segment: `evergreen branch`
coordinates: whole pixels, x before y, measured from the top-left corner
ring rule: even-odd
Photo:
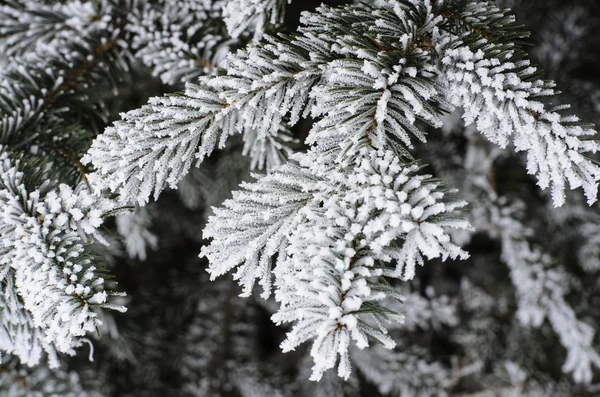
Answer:
[[[414,278],[416,263],[423,264],[423,258],[465,258],[469,255],[453,244],[443,230],[443,226],[461,229],[470,228],[466,221],[438,224],[435,216],[445,213],[450,214],[466,204],[446,198],[439,185],[429,180],[429,176],[416,175],[418,165],[406,166],[401,164],[392,152],[379,152],[364,150],[359,160],[351,166],[349,172],[332,171],[330,176],[321,175],[319,204],[302,208],[304,220],[298,224],[290,236],[283,251],[286,257],[279,259],[274,271],[276,278],[276,300],[281,301],[281,308],[272,318],[277,323],[296,322],[281,346],[284,351],[294,350],[301,343],[314,339],[311,355],[315,362],[311,379],[319,381],[324,371],[335,366],[339,354],[338,375],[347,379],[350,373],[349,350],[350,339],[354,340],[359,348],[367,347],[369,340],[375,340],[389,349],[396,345],[388,335],[382,320],[402,320],[402,316],[378,303],[387,297],[401,298],[380,279],[385,276],[407,280]],[[376,322],[374,327],[362,319],[366,313]],[[395,269],[387,269],[381,264],[395,263]]]
[[[205,86],[188,84],[185,95],[179,94],[151,99],[149,104],[123,115],[123,120],[117,122],[96,138],[87,154],[82,159],[82,164],[93,164],[97,170],[89,176],[90,184],[98,191],[111,190],[119,195],[119,201],[124,204],[136,202],[143,206],[148,202],[149,197],[152,193],[156,199],[164,188],[168,186],[175,188],[177,184],[188,172],[195,156],[199,162],[212,153],[216,146],[223,148],[228,137],[236,133],[237,114],[231,106],[220,99],[213,89]]]
[[[231,49],[238,46],[239,42],[230,38],[221,19],[223,2],[195,2],[191,1],[175,3],[163,0],[157,3],[145,3],[138,9],[134,9],[126,28],[133,36],[131,40],[136,58],[141,59],[144,64],[152,69],[153,75],[159,76],[164,83],[174,85],[184,82],[193,81],[198,77],[214,70],[216,65],[220,62]]]
[[[254,39],[259,40],[265,32],[271,27],[282,23],[285,13],[285,5],[292,0],[231,0],[226,3],[223,8],[223,19],[231,37],[235,38],[254,30]]]
[[[500,236],[502,243],[502,259],[510,269],[510,276],[516,291],[518,302],[517,318],[521,324],[539,328],[546,318],[558,336],[561,344],[567,351],[567,356],[562,368],[563,373],[571,373],[574,381],[580,383],[590,383],[593,377],[592,367],[600,368],[600,355],[594,346],[595,331],[593,327],[578,318],[576,314],[565,298],[569,290],[568,276],[561,267],[557,266],[552,257],[546,253],[539,247],[526,240],[530,232],[507,214],[504,218],[493,220],[501,227]]]
[[[22,300],[16,292],[15,277],[14,271],[9,264],[0,262],[0,272],[2,275],[0,282],[0,350],[9,354],[15,355],[24,364],[30,366],[37,365],[41,360],[43,354],[46,353],[49,359],[51,368],[59,365],[54,347],[45,340],[45,336],[43,330],[37,327],[34,323],[31,313],[24,308]],[[0,255],[4,256],[5,252]]]
[[[233,198],[224,202],[222,208],[216,208],[203,232],[203,238],[213,238],[211,244],[203,247],[200,256],[208,258],[211,263],[208,270],[213,279],[237,267],[234,278],[240,280],[244,296],[249,296],[252,292],[255,280],[259,279],[264,291],[262,296],[269,297],[271,290],[271,259],[280,251],[279,260],[282,256],[281,250],[285,245],[288,236],[298,224],[301,218],[300,209],[313,204],[313,191],[318,179],[299,166],[287,163],[254,183],[245,183],[241,185],[243,190],[234,192]]]
[[[580,139],[597,133],[588,127],[578,125],[579,119],[575,116],[565,116],[549,107],[545,97],[555,96],[554,83],[530,79],[536,70],[528,61],[515,59],[512,52],[489,43],[481,42],[476,50],[460,47],[447,49],[442,62],[444,69],[442,75],[447,85],[446,92],[453,105],[462,107],[465,111],[463,117],[467,124],[475,123],[478,130],[494,143],[506,148],[511,137],[517,151],[527,151],[527,168],[529,173],[537,176],[539,186],[544,189],[551,186],[554,205],[561,206],[565,201],[565,193],[567,182],[572,189],[582,186],[590,204],[596,200],[598,181],[600,177],[600,167],[585,157],[581,152],[596,152],[599,147],[597,142]]]
[[[249,49],[230,56],[224,64],[230,72],[226,76],[200,79],[200,85],[187,84],[186,94],[151,99],[148,105],[123,115],[124,120],[117,123],[96,139],[82,163],[94,165],[98,171],[90,182],[97,191],[109,189],[120,194],[120,202],[137,201],[141,206],[147,202],[152,191],[156,199],[167,185],[173,187],[187,174],[195,155],[199,163],[213,151],[218,144],[221,149],[229,136],[242,131],[254,131],[255,137],[252,147],[247,143],[247,152],[261,154],[261,149],[254,150],[253,146],[280,139],[278,135],[284,116],[290,112],[290,126],[297,122],[308,98],[308,91],[321,75],[313,66],[307,71],[290,60],[286,60],[289,48],[273,39],[263,47]],[[253,75],[244,70],[246,61],[252,65]],[[279,54],[282,59],[277,62],[269,61],[273,54]],[[305,53],[304,63],[312,64]],[[272,102],[266,107],[267,97]]]
[[[563,115],[568,106],[554,106],[551,102],[558,94],[554,89],[554,82],[537,80],[538,70],[530,64],[514,39],[527,36],[514,25],[514,16],[486,2],[464,3],[459,10],[453,11],[446,21],[466,25],[466,29],[457,30],[445,27],[450,34],[441,34],[435,39],[442,52],[439,79],[446,87],[446,96],[453,106],[461,107],[465,110],[463,117],[468,125],[473,123],[490,141],[505,149],[511,139],[516,151],[527,151],[527,171],[538,178],[538,185],[543,189],[551,187],[554,206],[564,205],[567,183],[571,189],[582,187],[590,205],[596,201],[600,171],[600,167],[584,155],[585,151],[595,153],[600,147],[597,142],[587,139],[597,133],[588,125],[580,125],[579,117]],[[497,32],[497,37],[491,37],[478,31],[489,27],[490,32]]]
[[[98,18],[97,14],[98,10],[91,2],[68,2],[66,6],[62,4],[42,4],[38,1],[27,0],[23,1],[5,0],[0,7],[0,57],[15,58],[31,52],[43,45],[50,45],[57,40],[62,39],[82,28]]]
[[[79,172],[83,180],[87,182],[87,172],[85,168],[81,162],[71,153],[66,149],[61,147],[53,140],[50,138],[46,140],[46,141],[49,146],[56,152],[60,155],[67,159]]]
[[[86,24],[80,25],[77,34],[59,35],[44,45],[40,44],[32,50],[10,60],[9,67],[3,73],[4,80],[0,88],[0,128],[2,142],[23,145],[40,135],[49,134],[44,128],[51,126],[53,118],[64,112],[66,108],[83,109],[86,117],[92,119],[97,112],[94,103],[86,104],[90,87],[89,81],[84,84],[83,80],[88,78],[99,85],[105,82],[107,77],[114,80],[110,75],[111,69],[117,66],[128,68],[119,55],[122,31],[119,25],[119,11],[105,5],[97,9],[98,17],[86,18]],[[107,21],[111,22],[107,28]]]
[[[24,308],[29,311],[34,325],[45,333],[45,342],[50,343],[60,352],[74,354],[74,348],[82,344],[82,337],[88,332],[93,332],[100,323],[95,310],[105,306],[124,312],[125,308],[108,304],[104,284],[107,272],[94,265],[94,258],[85,252],[85,243],[88,235],[98,235],[96,229],[102,222],[101,216],[112,205],[106,200],[98,200],[82,189],[75,191],[65,185],[56,186],[45,178],[43,169],[17,160],[13,162],[4,151],[1,158],[0,200],[3,204],[3,214],[0,226],[3,236],[0,262],[5,267],[4,272],[14,272],[16,291],[6,291],[9,295],[18,292]]]

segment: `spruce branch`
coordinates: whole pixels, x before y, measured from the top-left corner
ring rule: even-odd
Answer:
[[[9,275],[4,284],[6,298],[14,302],[11,309],[14,313],[7,319],[14,326],[25,326],[24,336],[37,335],[35,330],[30,329],[29,315],[19,314],[20,304],[17,300],[22,300],[24,309],[30,312],[33,325],[44,333],[43,349],[51,353],[51,364],[57,365],[52,353],[53,348],[60,352],[74,354],[74,348],[80,346],[86,333],[95,331],[100,322],[96,311],[103,307],[125,312],[124,307],[107,303],[110,292],[104,287],[108,274],[84,248],[90,236],[99,236],[96,228],[102,224],[102,215],[112,209],[112,202],[93,197],[84,186],[75,191],[65,184],[59,186],[48,179],[44,169],[22,159],[11,159],[4,150],[1,155],[0,200],[3,204],[0,228],[3,236],[0,262],[3,276]],[[33,358],[24,353],[23,360],[29,362],[39,357],[39,353]]]
[[[94,82],[97,87],[106,82],[120,79],[117,74],[127,69],[128,65],[122,54],[122,19],[120,10],[110,6],[108,2],[103,2],[96,9],[86,10],[93,13],[78,24],[69,24],[69,32],[49,37],[46,42],[37,41],[36,46],[23,53],[8,59],[10,65],[2,72],[3,82],[0,88],[0,130],[2,142],[14,146],[31,144],[32,140],[43,145],[47,142],[46,136],[53,136],[51,129],[57,119],[65,119],[65,110],[71,108],[82,113],[72,115],[74,120],[80,115],[87,118],[94,129],[94,120],[100,113],[102,104],[90,99],[90,82]],[[75,18],[66,16],[81,10],[68,4],[59,6],[44,6],[33,9],[27,8],[27,12],[35,14],[41,12],[49,14],[56,13],[66,21]],[[35,25],[36,19],[32,17],[25,22]],[[35,7],[32,3],[27,3],[26,7]],[[70,30],[79,29],[75,34]]]
[[[136,57],[153,70],[152,74],[159,77],[166,84],[177,85],[183,82],[192,82],[202,75],[212,72],[227,53],[240,44],[238,40],[232,39],[227,33],[222,17],[225,1],[188,1],[175,3],[162,0],[158,2],[144,3],[129,15],[126,30],[131,33],[131,45]]]

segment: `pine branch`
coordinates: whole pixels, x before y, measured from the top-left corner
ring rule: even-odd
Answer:
[[[131,39],[132,47],[135,51],[135,57],[141,59],[144,64],[152,69],[153,75],[159,76],[164,83],[174,85],[194,80],[200,76],[211,72],[232,48],[239,45],[238,41],[230,38],[221,19],[222,9],[226,3],[222,1],[208,2],[187,1],[175,3],[164,1],[143,4],[139,9],[135,9],[126,28],[133,35]]]
[[[240,280],[244,296],[249,296],[252,292],[255,280],[259,279],[264,291],[262,296],[269,297],[271,290],[271,279],[272,257],[279,253],[279,259],[283,256],[282,249],[289,233],[296,228],[301,218],[300,209],[313,204],[313,192],[319,179],[297,165],[288,164],[278,168],[271,174],[260,179],[254,183],[245,183],[241,185],[243,190],[234,193],[233,198],[224,202],[222,208],[216,208],[203,232],[203,238],[213,238],[210,245],[203,247],[200,255],[209,259],[210,263],[209,272],[213,279],[237,267],[234,278]]]
[[[48,38],[46,42],[38,41],[35,47],[27,52],[10,59],[9,65],[3,73],[3,83],[0,87],[0,130],[2,142],[21,146],[29,144],[36,139],[41,145],[47,142],[46,136],[52,136],[51,128],[57,119],[65,119],[65,109],[71,108],[83,115],[94,125],[93,119],[98,115],[98,106],[103,105],[89,98],[91,81],[97,86],[108,81],[119,79],[115,74],[129,68],[121,55],[122,50],[120,10],[110,7],[107,3],[103,3],[79,25],[69,25],[69,29],[79,28],[77,34],[69,32]],[[34,14],[41,12],[48,14],[57,14],[57,18],[67,18],[68,13],[82,11],[76,6],[63,5],[25,11]],[[30,17],[29,24],[35,24],[36,18]],[[72,114],[73,119],[77,119],[77,114]]]
[[[113,208],[109,201],[93,197],[84,188],[74,191],[66,185],[59,186],[48,180],[43,168],[26,163],[21,159],[13,160],[4,151],[1,158],[0,189],[0,200],[3,204],[0,228],[2,232],[2,274],[11,274],[5,286],[9,287],[13,276],[15,290],[5,289],[6,297],[14,302],[18,299],[22,300],[24,308],[30,312],[33,325],[45,334],[44,343],[52,344],[58,351],[74,355],[74,349],[83,343],[82,337],[88,332],[94,332],[100,323],[96,311],[103,307],[122,311],[126,308],[107,303],[108,293],[105,288],[106,273],[85,250],[87,236],[98,236],[96,228],[102,224],[101,216]],[[14,314],[11,321],[18,321],[19,317],[29,319],[28,315]],[[26,334],[36,332],[32,330],[25,330]],[[49,353],[53,349],[43,347]],[[10,297],[18,292],[19,297]],[[30,321],[23,326],[32,326]],[[13,306],[12,310],[20,308]]]
[[[97,169],[95,173],[89,176],[89,181],[96,191],[110,190],[119,194],[118,200],[125,204],[137,202],[141,207],[147,203],[152,193],[156,199],[167,186],[174,188],[188,172],[195,156],[199,162],[212,153],[216,146],[223,148],[228,137],[236,133],[237,113],[232,107],[221,99],[213,89],[203,86],[188,84],[185,95],[175,95],[151,99],[149,104],[123,115],[123,119],[97,137],[89,151],[82,159],[82,164],[93,164]]]
[[[561,345],[567,350],[567,358],[562,367],[563,372],[572,374],[574,381],[580,383],[590,383],[593,377],[592,367],[600,368],[600,355],[594,347],[594,342],[595,331],[593,327],[578,318],[572,307],[568,304],[565,298],[569,290],[568,276],[563,269],[557,267],[551,256],[526,240],[530,232],[517,222],[512,219],[505,209],[505,217],[494,221],[501,225],[502,258],[511,271],[510,276],[516,291],[519,307],[516,315],[521,324],[538,328],[547,319],[559,338]]]
[[[223,8],[223,18],[231,37],[235,38],[254,30],[254,39],[259,40],[266,30],[283,22],[286,3],[291,3],[291,0],[233,0],[227,2]]]
[[[551,187],[554,206],[564,205],[567,183],[571,189],[582,187],[590,204],[596,201],[600,167],[583,153],[595,153],[599,147],[597,141],[587,139],[597,133],[591,125],[583,123],[575,115],[563,115],[568,106],[555,106],[551,102],[559,94],[554,90],[555,82],[538,80],[538,69],[533,67],[520,48],[518,39],[528,36],[515,25],[513,16],[486,2],[467,3],[446,15],[446,22],[457,21],[459,29],[448,29],[452,35],[436,39],[443,50],[440,79],[446,86],[446,95],[452,105],[464,108],[465,112],[463,116],[467,124],[473,123],[489,140],[503,148],[507,147],[511,137],[516,151],[527,151],[527,168],[529,173],[537,176],[539,186],[543,189]]]

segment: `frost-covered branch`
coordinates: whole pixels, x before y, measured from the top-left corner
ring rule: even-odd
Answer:
[[[320,172],[305,164],[303,168],[294,167],[292,173],[287,165],[255,183],[244,185],[247,192],[239,192],[209,219],[205,234],[215,240],[201,251],[211,261],[209,270],[215,277],[239,265],[235,278],[241,278],[245,295],[250,294],[255,278],[260,278],[263,287],[269,287],[271,280],[270,256],[279,253],[275,271],[276,299],[282,303],[281,310],[272,317],[275,322],[297,322],[282,346],[284,350],[292,350],[305,341],[315,339],[311,354],[315,361],[313,379],[319,379],[324,371],[335,366],[338,354],[341,360],[338,372],[343,378],[349,375],[348,347],[352,337],[359,347],[366,347],[368,338],[380,341],[390,348],[394,343],[387,335],[382,320],[398,316],[376,303],[388,296],[402,299],[395,291],[377,279],[385,276],[408,280],[414,277],[416,264],[423,265],[425,258],[466,258],[467,254],[451,242],[444,228],[464,229],[470,227],[457,213],[466,203],[452,199],[451,192],[443,190],[438,182],[425,175],[417,175],[418,165],[402,165],[392,152],[371,151],[362,151],[359,162],[344,172]],[[362,319],[360,313],[372,314],[377,320],[375,329]],[[231,245],[238,247],[235,255],[231,256]],[[299,156],[300,160],[310,164],[310,158]]]
[[[133,34],[131,47],[135,52],[135,57],[141,59],[144,64],[152,69],[153,75],[159,76],[164,83],[174,85],[189,81],[193,81],[198,77],[212,71],[230,50],[231,45],[235,46],[238,42],[229,37],[221,20],[222,8],[228,2],[222,1],[180,1],[176,3],[163,0],[159,2],[145,3],[131,14],[126,29]]]
[[[123,120],[116,123],[97,138],[82,161],[84,163],[93,163],[98,170],[88,180],[98,192],[108,190],[119,193],[118,200],[123,203],[137,202],[142,206],[147,203],[152,193],[156,199],[163,189],[168,186],[175,188],[177,184],[187,173],[195,157],[201,159],[211,154],[217,145],[223,147],[228,137],[236,131],[237,114],[228,104],[223,102],[213,90],[198,85],[188,85],[185,95],[174,95],[152,99],[148,105],[123,115]]]
[[[558,336],[561,344],[567,350],[567,358],[561,369],[566,373],[572,373],[573,379],[577,382],[590,383],[592,379],[592,367],[600,368],[600,355],[594,346],[595,331],[593,327],[578,318],[574,310],[566,300],[566,296],[570,290],[569,277],[542,248],[529,243],[525,238],[532,233],[511,218],[507,208],[498,214],[500,218],[494,221],[501,228],[502,258],[509,268],[512,282],[515,287],[519,306],[516,316],[523,325],[538,327],[547,319]]]
[[[54,5],[41,5],[37,2],[28,2],[21,4],[10,2],[1,9],[3,13],[19,17],[0,18],[0,32],[6,32],[5,37],[0,33],[0,46],[5,52],[0,51],[0,58],[8,57],[7,65],[0,73],[0,140],[5,144],[25,144],[33,140],[46,146],[46,138],[52,140],[53,134],[64,133],[69,119],[81,122],[78,117],[93,121],[103,114],[102,101],[92,96],[92,88],[97,88],[107,82],[114,82],[120,79],[120,74],[129,69],[127,58],[123,54],[121,32],[122,19],[119,10],[106,1],[81,3],[77,1]],[[30,36],[41,35],[43,39],[36,40],[34,46],[20,46],[23,41],[15,39]],[[70,106],[74,112],[68,116],[64,113]]]
[[[564,204],[566,184],[571,188],[583,187],[590,204],[596,200],[600,167],[580,153],[597,151],[597,143],[584,138],[594,135],[595,131],[584,125],[580,126],[578,117],[561,115],[562,107],[551,108],[537,98],[555,95],[553,84],[539,80],[532,80],[531,76],[536,72],[536,68],[530,66],[528,61],[518,61],[511,52],[506,53],[504,49],[482,43],[481,48],[474,52],[468,48],[448,49],[442,62],[445,66],[443,72],[450,101],[465,110],[463,117],[468,124],[475,123],[478,129],[491,141],[505,148],[509,143],[513,143],[517,151],[527,151],[527,164],[528,172],[537,176],[540,188],[552,187],[553,202],[557,206]]]
[[[514,42],[524,36],[513,28],[513,18],[488,3],[421,2],[386,1],[379,7],[366,6],[320,7],[316,13],[305,13],[297,36],[270,37],[228,58],[222,65],[225,75],[201,79],[202,90],[189,84],[187,94],[178,98],[176,106],[186,108],[176,124],[169,120],[177,115],[168,99],[154,99],[144,109],[124,116],[129,122],[119,123],[98,139],[86,159],[104,174],[105,178],[97,180],[98,189],[123,190],[122,198],[145,203],[151,190],[157,195],[165,186],[164,169],[174,168],[182,177],[191,164],[193,147],[215,139],[212,124],[197,123],[198,118],[186,110],[198,108],[196,92],[210,91],[215,100],[239,112],[238,124],[219,127],[224,138],[234,131],[245,133],[248,154],[264,153],[263,149],[253,151],[252,142],[259,146],[280,136],[280,124],[288,114],[287,124],[294,125],[300,118],[309,114],[320,119],[312,129],[306,142],[327,157],[339,158],[364,146],[393,150],[410,159],[413,136],[424,143],[426,137],[416,122],[420,120],[437,127],[441,126],[440,112],[453,106],[464,106],[466,120],[475,122],[490,140],[505,147],[512,135],[516,150],[528,150],[528,171],[538,176],[541,188],[552,186],[555,205],[562,205],[567,181],[571,188],[582,186],[590,202],[595,200],[600,168],[581,153],[596,151],[597,143],[586,138],[594,132],[573,116],[564,116],[541,96],[555,96],[552,84],[534,79],[534,71]],[[173,147],[187,129],[186,150],[179,160],[164,155],[146,168],[144,155],[158,136]],[[200,159],[210,153],[215,145],[199,147]],[[129,177],[141,166],[148,170],[136,175],[139,185]],[[112,156],[99,148],[111,145]],[[276,154],[281,148],[271,145],[269,150]],[[112,157],[121,159],[117,171]],[[122,144],[129,136],[134,137],[129,144]],[[154,181],[150,169],[160,176]],[[169,184],[173,186],[177,179],[169,178]]]
[[[492,173],[494,155],[486,152],[485,146],[477,145],[475,140],[470,139],[466,165],[472,192],[478,192],[478,199],[474,199],[473,222],[477,230],[489,233],[490,237],[499,239],[501,244],[501,258],[510,270],[510,277],[515,290],[518,306],[516,317],[522,325],[539,328],[547,319],[559,338],[561,344],[567,352],[567,358],[562,368],[565,373],[572,373],[573,379],[577,382],[589,383],[592,378],[592,367],[600,367],[600,357],[593,343],[595,332],[593,327],[580,319],[566,297],[572,291],[571,278],[562,265],[541,245],[535,242],[535,229],[525,226],[521,220],[526,208],[521,200],[510,200],[506,197],[499,197],[489,177]]]
[[[45,345],[51,345],[62,353],[74,354],[74,348],[80,346],[86,333],[95,331],[100,323],[96,311],[103,307],[122,311],[126,309],[107,302],[109,292],[105,289],[105,278],[107,274],[86,251],[87,236],[97,235],[96,228],[102,224],[102,216],[113,209],[111,201],[92,196],[83,186],[75,191],[66,185],[57,186],[50,181],[46,180],[42,169],[29,166],[21,160],[13,160],[3,151],[0,160],[0,200],[2,207],[0,223],[1,237],[0,274],[4,275],[3,280],[5,300],[12,305],[12,315],[7,320],[14,326],[30,327],[29,315],[13,312],[20,308],[19,300],[23,301],[23,307],[30,312],[33,325],[45,334],[42,346],[46,351],[51,352]],[[34,340],[31,352],[26,352],[16,349],[15,353],[24,352],[22,360],[31,364],[40,358]],[[24,337],[35,339],[37,330],[24,329]],[[35,356],[27,358],[31,353]]]
[[[242,190],[235,192],[232,199],[225,201],[221,208],[216,208],[203,233],[204,238],[213,238],[211,244],[202,248],[201,255],[208,258],[211,264],[209,270],[213,278],[237,268],[234,278],[239,279],[244,289],[243,295],[247,296],[251,294],[255,280],[259,278],[265,296],[270,296],[272,257],[279,252],[278,258],[282,259],[288,235],[296,228],[301,219],[300,210],[307,205],[313,205],[313,194],[319,179],[302,167],[292,164],[287,164],[280,167],[271,174],[253,183],[241,184]]]
[[[245,33],[253,31],[255,40],[259,40],[269,27],[283,23],[285,12],[286,3],[291,3],[291,0],[229,0],[223,7],[223,17],[229,33],[232,37],[236,38]]]

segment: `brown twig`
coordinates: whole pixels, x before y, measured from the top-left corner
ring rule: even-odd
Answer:
[[[78,169],[81,174],[84,181],[87,181],[87,174],[85,168],[81,162],[65,149],[60,147],[53,141],[51,137],[47,138],[47,142],[51,148],[61,155],[67,159]]]

